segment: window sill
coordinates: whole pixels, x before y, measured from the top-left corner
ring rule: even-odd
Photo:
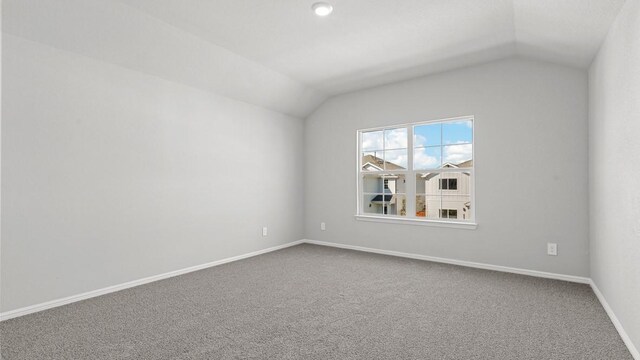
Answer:
[[[355,215],[357,221],[363,221],[376,222],[398,224],[414,225],[425,226],[442,227],[475,230],[477,227],[477,223],[467,222],[442,221],[436,220],[430,220],[411,218],[388,217],[367,215]]]

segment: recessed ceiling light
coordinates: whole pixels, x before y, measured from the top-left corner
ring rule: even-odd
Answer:
[[[317,2],[312,5],[312,8],[316,15],[321,16],[326,16],[330,14],[333,10],[333,6],[328,3],[324,2]]]

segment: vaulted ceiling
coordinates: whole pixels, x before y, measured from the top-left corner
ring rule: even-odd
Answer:
[[[335,10],[329,17],[315,17],[310,8],[313,0],[3,0],[3,32],[168,79],[299,117],[305,117],[329,96],[392,82],[512,56],[516,54],[583,68],[590,64],[625,0],[330,0]]]

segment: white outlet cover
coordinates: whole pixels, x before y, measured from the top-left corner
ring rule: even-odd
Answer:
[[[555,243],[547,243],[547,254],[553,256],[557,256],[557,244]]]
[[[262,232],[262,234],[263,236],[267,236],[268,232],[268,231],[267,227],[263,227]]]
[[[326,230],[326,225],[323,221],[320,225],[321,230],[324,231]]]

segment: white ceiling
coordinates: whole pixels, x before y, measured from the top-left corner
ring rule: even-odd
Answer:
[[[330,94],[340,93],[378,84],[377,77],[404,71],[404,77],[429,73],[433,64],[454,59],[454,63],[465,57],[474,57],[478,51],[486,57],[499,57],[515,43],[519,51],[568,64],[584,67],[589,64],[624,0],[329,0],[334,6],[334,13],[325,18],[316,17],[309,11],[314,0],[179,0],[119,0],[207,40]],[[393,74],[383,81],[395,80]]]
[[[327,0],[334,5],[334,13],[324,18],[315,17],[310,8],[314,0],[5,0],[9,5],[9,20],[4,9],[5,31],[24,37],[217,92],[303,118],[328,96],[506,57],[517,54],[584,68],[591,62],[624,0]],[[244,87],[231,83],[212,85],[213,80],[225,79],[234,82],[233,75],[217,76],[215,71],[227,73],[225,66],[235,68],[237,80],[245,83]],[[255,84],[265,89],[246,89],[251,80],[242,74],[246,69],[259,80],[272,79],[274,84]],[[188,66],[194,70],[188,73],[173,69],[178,65]],[[171,61],[148,60],[162,54]],[[176,58],[167,55],[167,47],[175,48]],[[126,54],[134,49],[135,56]]]

